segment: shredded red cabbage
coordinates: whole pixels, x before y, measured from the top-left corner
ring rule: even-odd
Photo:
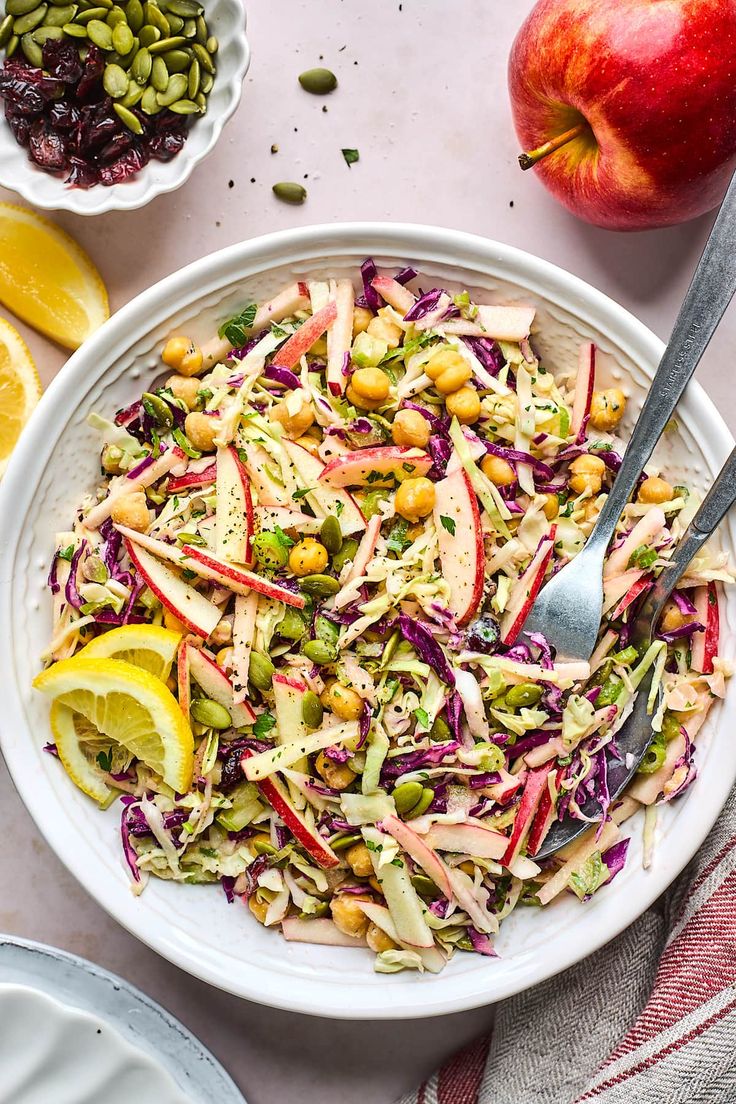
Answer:
[[[499,957],[488,935],[481,933],[472,926],[468,926],[467,933],[475,952],[490,957]]]
[[[402,756],[398,756],[385,761],[382,771],[382,777],[389,779],[398,777],[405,773],[429,766],[440,765],[447,756],[454,754],[461,744],[456,740],[439,744],[435,744],[428,748],[415,751]]]
[[[604,852],[601,857],[603,862],[609,871],[608,884],[623,870],[626,860],[630,842],[628,838],[618,842]]]
[[[455,676],[440,645],[426,625],[420,621],[414,620],[402,612],[398,619],[399,628],[403,636],[414,648],[421,659],[428,664],[441,680],[447,684],[454,687],[455,683]]]
[[[149,455],[127,472],[127,479],[134,479],[149,467],[154,461],[153,455]]]
[[[141,878],[137,862],[137,854],[130,841],[130,817],[140,805],[124,804],[121,816],[121,836],[123,853],[131,873],[136,882],[140,882]]]
[[[231,876],[221,876],[221,884],[228,903],[230,904],[234,902],[235,896],[234,885],[235,887],[235,878]]]
[[[444,294],[443,289],[435,288],[420,296],[416,302],[404,316],[404,322],[416,321],[424,317],[437,307],[442,295]]]
[[[382,299],[376,290],[372,285],[372,280],[378,275],[375,263],[372,258],[367,258],[360,267],[363,286],[363,301],[359,305],[364,306],[376,313],[382,305]]]
[[[299,379],[291,369],[280,366],[276,364],[270,364],[265,367],[262,374],[265,378],[279,383],[290,390],[295,390],[301,388],[301,383]]]
[[[704,627],[699,621],[693,621],[668,631],[658,633],[658,638],[668,643],[693,635],[695,632],[704,631]]]
[[[504,459],[511,463],[523,463],[529,465],[534,471],[547,480],[553,480],[555,474],[552,468],[529,453],[520,450],[498,445],[487,440],[482,440],[487,452]]]
[[[672,599],[676,604],[681,613],[688,615],[694,615],[697,611],[696,607],[683,591],[674,590],[672,594]]]
[[[476,337],[464,337],[463,340],[490,375],[496,377],[504,365],[505,361],[499,345],[493,339]]]
[[[83,540],[79,547],[75,552],[70,563],[70,570],[65,589],[65,596],[67,601],[73,608],[78,609],[83,605],[83,600],[78,590],[77,583],[77,571],[80,560],[87,547],[87,541]]]
[[[417,270],[410,266],[406,266],[397,273],[394,277],[395,281],[403,286],[412,280],[416,278],[418,274]]]

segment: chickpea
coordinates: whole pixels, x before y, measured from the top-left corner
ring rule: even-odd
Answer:
[[[141,491],[136,491],[122,496],[115,501],[111,510],[111,516],[113,523],[126,526],[140,532],[144,532],[149,526],[150,518],[146,495]]]
[[[672,486],[667,481],[655,476],[651,476],[644,480],[639,489],[637,497],[640,502],[645,503],[662,503],[671,501],[674,496],[674,491]]]
[[[232,670],[234,650],[231,645],[227,645],[219,650],[216,655],[216,661],[218,666],[226,670]]]
[[[265,925],[266,918],[270,902],[262,900],[261,901],[255,893],[248,898],[248,905],[249,909],[258,922]]]
[[[571,465],[572,477],[569,482],[572,490],[578,495],[587,492],[592,496],[600,492],[602,485],[602,478],[605,471],[605,464],[600,458],[588,454],[584,454],[575,459]]]
[[[448,395],[446,401],[446,411],[452,416],[456,417],[460,424],[470,425],[476,421],[480,415],[481,405],[479,396],[475,388],[468,386],[464,386]]]
[[[312,356],[325,358],[328,353],[327,339],[323,336],[315,341],[308,351]]]
[[[167,379],[165,386],[171,390],[175,398],[181,400],[187,407],[190,411],[195,409],[198,404],[198,396],[200,388],[200,381],[196,378],[188,377],[180,375],[173,375]]]
[[[594,391],[592,398],[590,413],[590,423],[595,429],[610,431],[617,427],[624,413],[626,402],[626,398],[623,392],[618,388],[612,388],[601,391]]]
[[[350,936],[361,938],[365,936],[369,925],[369,920],[358,904],[359,900],[368,901],[372,900],[369,894],[363,895],[351,894],[334,897],[330,903],[333,921],[340,931]]]
[[[473,862],[469,860],[466,860],[457,865],[459,869],[472,879],[475,874],[475,868]]]
[[[546,518],[551,521],[557,517],[559,512],[559,501],[557,495],[553,493],[545,495],[545,501],[543,507],[543,512]]]
[[[295,443],[299,445],[314,456],[317,456],[320,443],[318,439],[308,433],[307,435],[296,438]]]
[[[383,891],[380,880],[374,875],[368,879],[369,885],[373,888],[375,892],[381,896],[383,896]]]
[[[212,644],[220,646],[228,644],[232,642],[232,624],[227,618],[222,618],[215,627],[209,638]]]
[[[289,553],[288,564],[292,573],[298,577],[322,573],[327,564],[329,558],[327,550],[319,541],[312,537],[305,537],[294,546]]]
[[[325,688],[320,696],[320,700],[325,708],[344,720],[357,720],[361,715],[363,708],[363,700],[357,692],[337,681],[332,681]]]
[[[116,446],[112,445],[106,445],[103,449],[101,456],[101,466],[104,472],[108,474],[115,475],[122,473],[121,462],[123,455],[122,450]]]
[[[162,352],[162,359],[164,363],[184,376],[194,376],[203,368],[203,358],[201,350],[192,340],[184,335],[178,335],[168,340]]]
[[[403,330],[399,325],[387,318],[383,317],[379,313],[379,316],[371,319],[365,331],[371,336],[385,341],[390,349],[398,348],[403,336]]]
[[[659,627],[660,631],[666,632],[670,632],[679,628],[693,619],[693,615],[687,614],[682,612],[674,601],[668,601],[664,609],[660,620]]]
[[[333,789],[340,791],[346,789],[354,780],[356,775],[346,764],[337,762],[326,756],[324,752],[320,752],[315,762],[316,770],[325,783]]]
[[[215,450],[215,439],[220,431],[220,418],[199,412],[190,412],[186,417],[184,425],[186,435],[194,448],[202,452],[211,452]]]
[[[364,307],[354,307],[353,316],[353,337],[357,336],[360,332],[366,332],[374,317],[373,313],[368,309]]]
[[[293,440],[299,438],[311,428],[315,419],[314,411],[311,402],[301,393],[301,405],[293,412],[289,405],[295,400],[288,398],[275,405],[270,412],[270,418],[281,425],[286,436]]]
[[[380,927],[374,923],[370,923],[366,933],[366,940],[370,949],[378,954],[384,951],[395,949],[397,945],[390,938]]]
[[[424,448],[427,444],[431,433],[430,423],[417,411],[410,409],[400,409],[395,417],[392,426],[392,436],[395,444],[401,446],[407,446]]]
[[[360,878],[366,878],[373,875],[373,867],[370,852],[364,842],[358,842],[348,849],[345,854],[345,857],[354,874]]]
[[[435,383],[437,390],[444,394],[449,394],[462,388],[472,376],[472,369],[465,359],[458,353],[449,347],[442,347],[430,359],[425,366],[424,371]]]
[[[357,396],[356,405],[365,405],[365,400],[372,404],[380,404],[386,401],[389,395],[390,383],[387,375],[379,367],[367,367],[357,369],[353,374],[350,381],[350,388],[353,395]]]
[[[481,462],[481,470],[494,485],[501,487],[510,485],[516,481],[516,472],[512,465],[502,458],[488,453]]]
[[[396,511],[409,522],[416,523],[419,519],[428,515],[434,508],[436,497],[434,484],[424,476],[403,480],[396,493],[395,502]]]
[[[164,606],[163,613],[163,621],[164,627],[170,630],[184,634],[188,632],[187,627],[168,609]]]

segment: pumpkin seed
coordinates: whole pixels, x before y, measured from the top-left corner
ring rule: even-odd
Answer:
[[[112,49],[112,32],[107,24],[98,19],[92,19],[87,24],[87,34],[91,41],[101,49],[106,51]]]
[[[14,18],[11,14],[7,14],[0,24],[0,49],[5,47],[10,40],[13,33],[13,26]]]
[[[207,95],[213,87],[214,79],[212,75],[208,73],[201,74],[200,87],[200,91]]]
[[[331,576],[323,574],[311,574],[300,579],[300,588],[307,594],[317,597],[328,597],[335,594],[340,588],[340,584],[338,580]]]
[[[362,836],[358,833],[347,835],[334,841],[331,845],[333,850],[339,852],[346,850],[351,847],[356,843],[362,841]]]
[[[304,202],[307,196],[306,189],[300,184],[293,182],[281,182],[273,185],[272,192],[282,201],[294,205],[298,205]]]
[[[435,742],[444,742],[452,739],[452,732],[448,723],[443,716],[437,716],[432,725],[429,732],[429,739]]]
[[[188,69],[191,61],[191,55],[189,51],[181,50],[172,50],[162,55],[169,73],[181,72]]]
[[[133,38],[133,45],[130,51],[123,56],[116,55],[118,64],[127,71],[130,67],[140,47],[139,39],[136,37]],[[110,61],[113,61],[113,55],[110,55]]]
[[[185,37],[189,39],[196,37],[196,19],[188,19],[183,22],[181,33]]]
[[[12,35],[7,44],[5,53],[7,59],[11,58],[15,53],[20,42],[20,38],[16,35]]]
[[[308,640],[301,648],[302,654],[313,663],[319,665],[326,665],[334,662],[337,656],[337,652],[335,648],[331,647],[322,640]]]
[[[340,573],[347,562],[353,560],[357,552],[358,546],[358,541],[351,537],[343,541],[341,548],[338,553],[333,556],[332,566],[336,573]],[[273,191],[279,198],[283,198],[276,189],[282,185],[275,185]],[[302,200],[287,199],[286,202],[302,202]],[[287,185],[290,187],[302,187],[298,185]]]
[[[161,39],[161,34],[159,30],[149,24],[145,24],[141,29],[139,33],[139,39],[142,47],[148,48]]]
[[[132,77],[138,84],[142,85],[146,84],[151,73],[152,65],[152,58],[148,49],[143,46],[136,55],[131,66],[130,72]]]
[[[400,814],[404,814],[413,808],[421,798],[423,789],[421,783],[414,781],[409,781],[402,784],[395,789],[392,794],[397,810]]]
[[[100,20],[106,18],[106,10],[100,7],[96,7],[82,11],[75,17],[73,21],[82,25],[86,25],[92,20],[96,19]]]
[[[132,132],[140,135],[143,131],[143,127],[141,122],[135,114],[126,106],[123,103],[115,102],[113,108],[123,124]]]
[[[266,691],[271,688],[273,676],[275,669],[273,664],[267,656],[259,652],[251,651],[249,666],[248,680],[257,689],[261,691]]]
[[[435,794],[433,789],[424,786],[420,799],[417,804],[404,814],[406,819],[413,819],[422,815],[426,812],[434,799]]]
[[[298,78],[300,84],[305,91],[315,95],[324,95],[333,91],[337,86],[337,78],[329,69],[317,67],[306,71],[300,74]]]
[[[169,37],[171,33],[169,21],[157,5],[148,0],[144,5],[144,18],[146,23],[151,25],[158,29],[163,38]]]
[[[231,716],[224,706],[210,699],[203,698],[191,701],[190,710],[191,714],[197,722],[213,729],[222,730],[231,727]]]
[[[66,36],[79,39],[87,39],[87,34],[86,27],[74,22],[63,25],[63,31]]]
[[[146,88],[131,80],[128,93],[121,99],[120,104],[127,108],[134,106],[140,102]]]
[[[48,8],[48,4],[43,3],[36,10],[15,19],[13,27],[14,33],[22,36],[28,32],[33,31],[43,23]]]
[[[45,26],[53,26],[63,28],[64,24],[73,20],[77,13],[79,7],[75,4],[67,4],[62,7],[50,7],[45,19]]]
[[[198,16],[196,20],[196,41],[205,47],[209,34],[207,24],[203,16]]]
[[[50,0],[51,7],[63,7],[68,6],[68,0]],[[84,0],[84,2],[89,4],[91,7],[94,0]],[[80,0],[80,4],[83,2]]]
[[[95,6],[103,7],[107,11],[112,10],[113,6],[113,0],[93,0],[86,5],[90,7]]]
[[[184,18],[195,18],[203,14],[203,7],[194,0],[168,0],[165,6],[167,11]]]
[[[184,20],[180,17],[167,12],[166,18],[169,25],[170,34],[175,35],[180,34],[183,28]]]
[[[112,43],[114,48],[121,56],[125,56],[133,49],[134,41],[134,35],[127,24],[121,23],[114,28],[112,32]]]
[[[267,840],[258,839],[253,842],[253,848],[257,855],[273,855],[277,854],[277,848]]]
[[[190,65],[188,77],[188,95],[191,100],[199,93],[201,73],[199,61],[195,58]]]
[[[538,703],[542,696],[543,692],[543,688],[537,684],[531,683],[523,683],[509,688],[505,695],[507,704],[515,708],[519,708],[532,706]]]
[[[162,92],[157,92],[157,103],[162,107],[170,107],[175,101],[180,100],[186,95],[188,84],[188,80],[186,76],[182,74],[175,74],[168,78],[167,88]]]
[[[431,879],[424,875],[416,875],[411,878],[412,884],[419,896],[431,898],[439,895],[439,889]]]
[[[173,49],[176,49],[186,44],[187,40],[182,36],[171,36],[166,38],[160,38],[154,45],[152,51],[155,54],[161,54]]]
[[[187,99],[181,99],[169,105],[169,110],[181,115],[188,115],[198,113],[200,112],[200,108],[197,103]]]
[[[156,89],[150,84],[144,91],[140,103],[141,110],[148,115],[154,115],[162,110],[161,106],[158,102]]]
[[[47,41],[56,40],[60,40],[64,38],[64,33],[62,28],[57,26],[42,26],[33,31],[32,36],[34,41],[42,47]]]
[[[27,60],[34,66],[38,68],[43,68],[43,55],[41,47],[34,41],[30,32],[20,36],[20,42],[21,48]]]
[[[336,516],[330,514],[323,522],[320,529],[320,540],[330,554],[334,554],[340,551],[343,541],[342,533],[339,521]]]
[[[301,639],[307,629],[304,621],[297,611],[291,607],[286,607],[283,616],[276,629],[278,635],[286,639],[296,641]]]
[[[35,10],[38,5],[38,0],[7,0],[5,6],[5,10],[8,15],[15,17],[21,16],[29,13]]]
[[[129,80],[127,75],[123,68],[116,64],[107,64],[104,71],[103,78],[103,86],[106,92],[114,99],[119,99],[125,96],[129,87]]]
[[[339,627],[329,618],[320,614],[315,618],[314,625],[314,633],[316,637],[334,648],[337,644],[339,636]]]
[[[194,98],[194,101],[200,110],[200,114],[205,114],[207,107],[207,99],[203,92],[198,92]]]
[[[144,23],[144,15],[141,0],[128,0],[126,7],[126,14],[128,25],[134,34],[138,34]]]
[[[127,29],[127,22],[125,18],[125,15],[121,8],[115,7],[106,16],[105,21],[113,32],[118,25],[124,25]]]
[[[302,701],[302,718],[304,722],[308,727],[316,729],[321,725],[323,718],[324,710],[321,702],[318,696],[312,691],[308,689],[303,696]]]
[[[196,42],[191,47],[203,70],[214,75],[215,71],[214,64],[206,47]]]
[[[162,92],[166,90],[169,80],[169,74],[164,61],[162,57],[154,57],[152,64],[152,68],[150,80],[153,87],[157,92]]]
[[[219,48],[219,42],[216,36],[211,36],[207,39],[206,46],[207,51],[210,55],[214,55],[218,52]]]

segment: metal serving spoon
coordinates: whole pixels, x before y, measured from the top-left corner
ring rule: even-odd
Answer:
[[[654,639],[657,624],[664,606],[692,560],[715,530],[736,500],[736,448],[734,448],[692,521],[675,548],[669,565],[658,577],[635,622],[631,643],[647,645]],[[608,788],[612,801],[619,796],[635,774],[652,740],[652,717],[658,707],[661,688],[651,714],[646,711],[652,675],[651,669],[638,688],[633,710],[613,738],[619,755],[607,756]],[[534,860],[545,860],[590,827],[590,823],[569,817],[553,824]],[[594,797],[580,807],[586,817],[600,818],[600,806]]]
[[[734,175],[710,235],[627,447],[616,479],[584,548],[542,587],[522,630],[542,633],[556,650],[558,659],[587,661],[594,651],[601,621],[603,594],[602,580],[605,555],[623,509],[630,497],[641,473],[696,368],[736,289],[736,179]]]

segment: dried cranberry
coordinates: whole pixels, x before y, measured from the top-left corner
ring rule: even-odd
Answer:
[[[54,77],[66,83],[76,84],[82,76],[83,67],[79,54],[78,47],[68,39],[50,39],[42,46],[44,68]]]
[[[37,120],[31,129],[29,146],[31,158],[42,168],[51,172],[59,171],[67,167],[67,153],[66,144],[62,135],[55,132],[42,120]]]
[[[186,138],[180,134],[156,134],[148,143],[148,148],[152,157],[160,161],[170,161],[179,153],[183,146]]]
[[[103,148],[98,155],[99,159],[104,163],[109,163],[115,160],[130,149],[133,144],[133,135],[129,132],[122,132],[115,135]]]
[[[94,98],[98,99],[102,93],[101,80],[105,64],[102,51],[94,45],[90,45],[84,62],[83,72],[76,90],[76,99],[84,101]]]
[[[70,159],[70,171],[66,183],[85,189],[99,183],[99,174],[95,166],[83,159],[78,157],[72,156]]]
[[[8,105],[12,105],[16,113],[32,117],[40,115],[44,106],[44,100],[40,92],[29,82],[15,78],[0,82],[0,95]]]
[[[80,120],[75,140],[76,152],[82,155],[88,156],[111,140],[115,135],[123,131],[123,125],[111,109],[111,100],[107,99],[99,103],[85,105],[81,110]]]
[[[80,113],[78,108],[73,104],[66,100],[62,100],[53,104],[49,112],[49,120],[52,126],[56,129],[65,131],[72,130],[76,127],[80,119]]]
[[[111,164],[100,167],[99,176],[100,184],[109,185],[123,182],[138,172],[149,161],[149,155],[147,151],[139,146],[131,149],[116,161]]]
[[[6,120],[16,140],[20,145],[27,146],[28,144],[32,122],[30,118],[20,115],[11,114],[6,111]]]

